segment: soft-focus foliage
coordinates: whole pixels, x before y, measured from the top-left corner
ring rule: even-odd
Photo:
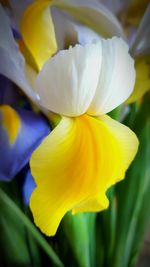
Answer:
[[[0,247],[1,267],[22,266],[45,267],[49,266],[110,267],[136,267],[145,231],[150,221],[150,207],[149,203],[150,185],[150,140],[150,92],[150,6],[147,0],[133,0],[129,1],[111,0],[2,0],[0,6],[0,168],[0,222],[1,234]]]

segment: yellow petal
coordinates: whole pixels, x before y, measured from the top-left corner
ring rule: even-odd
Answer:
[[[7,132],[10,144],[14,144],[15,141],[18,135],[21,124],[21,122],[19,116],[15,110],[9,106],[7,105],[4,105],[0,106],[0,113],[2,113],[2,125]]]
[[[150,90],[150,58],[146,57],[141,57],[143,58],[138,58],[136,61],[135,68],[136,66],[136,81],[133,93],[131,95],[127,101],[125,102],[128,104],[129,104],[138,100],[148,91]]]
[[[46,60],[49,58],[56,52],[57,48],[54,27],[51,15],[49,6],[51,2],[51,0],[37,0],[26,9],[22,19],[21,28],[22,35],[25,43],[28,49],[31,53],[35,60],[39,69],[41,69]]]
[[[40,229],[47,235],[54,235],[62,218],[68,210],[72,210],[73,213],[84,211],[99,211],[108,207],[108,201],[105,194],[107,189],[113,184],[124,177],[125,172],[129,164],[132,160],[137,150],[137,139],[133,132],[126,127],[111,119],[107,116],[103,116],[98,119],[85,115],[75,118],[71,118],[63,117],[61,121],[58,125],[34,152],[32,155],[30,163],[32,174],[35,179],[37,186],[31,197],[30,205],[32,210],[35,222]]]

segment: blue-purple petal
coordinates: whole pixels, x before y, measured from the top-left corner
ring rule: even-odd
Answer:
[[[25,174],[25,176],[22,189],[24,203],[27,205],[29,205],[29,203],[30,197],[33,191],[36,186],[35,182],[32,176],[30,169],[28,169]]]
[[[0,74],[0,104],[6,104],[11,105],[15,106],[13,105],[18,105],[19,99],[20,101],[20,96],[13,83],[7,78]]]
[[[6,181],[10,181],[28,162],[30,158],[32,153],[35,149],[41,142],[46,135],[51,131],[48,124],[44,117],[31,111],[20,109],[16,110],[19,115],[21,122],[21,126],[14,144],[10,144],[7,132],[2,125],[2,114],[0,111],[0,180]]]

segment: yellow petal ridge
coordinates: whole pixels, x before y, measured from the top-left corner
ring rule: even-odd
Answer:
[[[47,60],[55,53],[57,49],[57,45],[55,36],[55,32],[53,23],[49,6],[52,1],[53,0],[37,0],[30,5],[28,6],[23,15],[21,25],[21,31],[23,38],[24,41],[28,49],[31,53],[33,57],[36,62],[39,69],[40,70],[45,62]]]
[[[21,122],[19,116],[15,110],[9,106],[7,105],[1,105],[0,108],[0,112],[2,112],[2,125],[7,132],[10,144],[13,145],[15,142],[19,132],[21,126]]]
[[[26,65],[27,63],[33,70],[34,68],[34,71],[38,72],[38,68],[39,70],[37,63],[34,59],[32,55],[26,46],[23,40],[22,39],[18,41],[18,43],[21,53],[23,54],[26,61]]]
[[[108,200],[105,194],[107,190],[111,185],[124,178],[125,172],[135,155],[137,150],[138,142],[136,137],[132,131],[125,126],[113,120],[107,116],[102,116],[98,118],[91,117],[86,115],[75,118],[71,118],[63,117],[61,121],[58,125],[44,140],[32,155],[30,163],[32,174],[36,182],[37,186],[32,195],[30,201],[30,205],[34,218],[35,222],[42,232],[48,235],[54,235],[63,216],[71,209],[73,214],[79,212],[100,211],[108,207]]]

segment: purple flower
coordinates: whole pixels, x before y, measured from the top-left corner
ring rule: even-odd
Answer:
[[[0,108],[0,161],[1,165],[0,170],[0,180],[9,181],[26,165],[29,160],[32,153],[35,149],[42,141],[42,140],[50,131],[49,125],[48,125],[46,119],[39,114],[36,114],[31,111],[20,109],[14,109],[7,105],[2,105]]]

